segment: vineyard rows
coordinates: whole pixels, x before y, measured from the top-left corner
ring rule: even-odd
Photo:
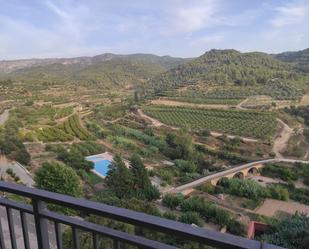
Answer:
[[[55,127],[45,127],[37,130],[37,133],[38,139],[44,142],[65,141],[70,141],[74,139],[75,136],[81,140],[87,140],[94,139],[93,135],[89,133],[86,129],[82,127],[78,116],[74,115],[69,117],[66,121],[59,125]]]
[[[73,108],[71,107],[64,107],[66,108],[57,109],[55,116],[55,119],[58,119],[69,116],[70,115],[73,113]]]
[[[275,118],[272,114],[264,112],[249,111],[227,110],[203,109],[198,108],[178,107],[156,106],[148,106],[144,108],[146,114],[166,124],[175,126],[186,127],[192,129],[196,129],[200,130],[204,129],[226,133],[235,135],[266,139],[272,136],[276,129],[277,123]]]
[[[271,97],[276,100],[296,100],[300,98],[302,94],[296,88],[285,83],[274,82],[270,82],[266,85],[262,86],[249,87],[233,88],[220,90],[216,90],[206,93],[205,98],[233,99],[237,99],[244,98],[257,95],[266,95]]]
[[[222,88],[214,89],[210,91],[196,90],[188,90],[179,92],[175,90],[167,90],[160,94],[160,96],[171,97],[176,98],[182,98],[189,102],[200,101],[204,101],[205,104],[213,104],[221,104],[220,102],[221,100],[223,105],[225,101],[233,101],[230,103],[226,103],[228,104],[240,102],[241,100],[251,96],[260,95],[266,95],[271,97],[276,100],[297,100],[301,97],[303,93],[299,90],[292,86],[287,83],[281,82],[268,82],[267,85],[245,86],[237,87],[239,86],[227,86],[226,88]]]

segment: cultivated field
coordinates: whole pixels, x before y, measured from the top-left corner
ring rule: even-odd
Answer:
[[[213,131],[223,132],[229,134],[265,139],[271,137],[274,133],[276,129],[277,123],[274,117],[271,113],[250,111],[226,110],[207,109],[183,107],[157,106],[152,105],[150,106],[145,106],[144,110],[146,114],[160,121],[165,124],[175,126],[186,127],[192,129],[205,129]]]

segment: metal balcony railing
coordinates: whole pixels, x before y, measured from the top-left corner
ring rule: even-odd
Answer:
[[[44,249],[51,248],[50,243],[50,237],[52,232],[56,242],[52,248],[63,249],[62,238],[63,233],[61,226],[71,227],[72,231],[73,249],[81,249],[80,238],[81,231],[85,231],[92,235],[92,245],[94,249],[99,249],[99,236],[103,236],[114,240],[112,248],[125,248],[125,245],[132,245],[138,248],[150,248],[175,249],[175,246],[168,245],[161,242],[148,239],[139,235],[134,235],[93,223],[74,217],[64,215],[48,210],[45,203],[54,204],[73,209],[85,214],[91,214],[111,219],[166,234],[172,237],[177,237],[181,240],[187,239],[205,245],[213,246],[219,248],[279,249],[280,247],[232,235],[195,227],[185,224],[125,209],[59,194],[0,181],[0,191],[13,194],[24,197],[29,198],[31,205],[20,202],[10,200],[4,197],[0,197],[0,206],[6,210],[0,220],[0,245],[1,249],[11,248],[14,249],[20,248],[33,249],[32,244],[34,239],[39,249]],[[30,215],[33,216],[35,229],[35,237],[29,231],[29,222],[26,217]],[[16,230],[21,231],[22,241],[21,246],[17,241]],[[3,221],[7,222],[8,231],[4,234],[3,225]],[[52,231],[46,226],[52,222],[53,226]],[[16,222],[16,215],[20,221],[19,228]]]

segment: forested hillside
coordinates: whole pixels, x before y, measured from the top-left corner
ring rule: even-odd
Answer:
[[[100,62],[87,66],[79,64],[64,65],[62,64],[55,64],[44,66],[33,67],[19,70],[13,73],[9,74],[10,78],[27,83],[43,82],[62,83],[94,84],[104,85],[109,86],[114,84],[119,85],[131,84],[137,82],[142,82],[159,73],[164,72],[164,68],[156,64],[150,63],[144,63],[120,58],[122,59],[112,59],[104,62]]]
[[[170,70],[152,79],[149,84],[152,85],[145,92],[157,94],[164,92],[166,90],[188,85],[200,83],[211,85],[236,85],[243,86],[266,85],[272,82],[278,82],[278,84],[288,84],[291,88],[297,82],[301,81],[303,76],[295,71],[292,66],[274,59],[269,55],[262,53],[252,52],[254,53],[241,53],[235,50],[211,50],[203,55],[187,63]]]
[[[295,52],[286,52],[275,55],[273,57],[284,62],[286,62],[293,63],[296,67],[297,68],[303,71],[308,73],[309,71],[309,48],[307,49]]]
[[[109,86],[118,85],[128,85],[140,82],[141,83],[156,75],[185,62],[187,60],[180,58],[176,58],[168,56],[159,56],[147,54],[117,55],[113,54],[104,54],[92,57],[83,57],[63,59],[42,59],[10,61],[0,61],[0,68],[1,78],[14,80],[27,83],[66,83],[89,84],[97,84]]]

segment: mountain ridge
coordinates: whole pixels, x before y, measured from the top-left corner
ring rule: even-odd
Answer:
[[[104,53],[99,55],[91,56],[72,57],[64,58],[41,58],[43,59],[36,58],[28,59],[6,60],[0,60],[0,73],[5,74],[11,73],[20,69],[29,68],[35,66],[45,66],[53,64],[61,64],[66,65],[75,64],[90,65],[95,63],[109,60],[113,59],[120,58],[134,59],[142,61],[156,63],[168,69],[174,66],[182,63],[188,59],[184,58],[168,56],[169,55],[160,56],[152,54],[141,53],[129,54],[122,54]]]

